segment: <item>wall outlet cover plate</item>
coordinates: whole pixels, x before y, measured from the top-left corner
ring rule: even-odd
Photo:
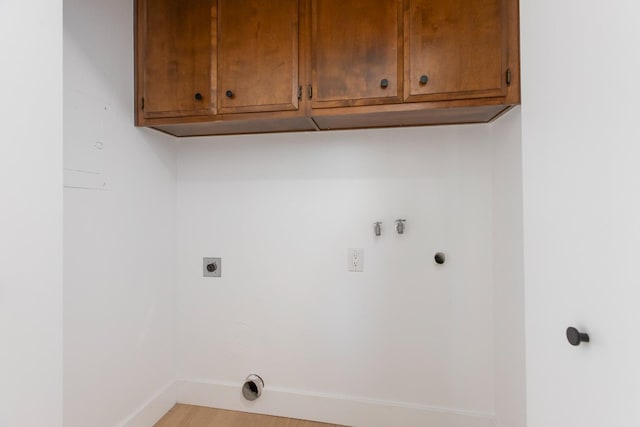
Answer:
[[[348,251],[348,272],[364,272],[364,250],[361,248],[350,248]]]

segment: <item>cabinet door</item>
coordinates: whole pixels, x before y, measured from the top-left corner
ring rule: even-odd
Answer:
[[[218,96],[220,113],[229,113],[294,110],[298,109],[298,27],[299,17],[298,0],[219,0],[219,35],[218,58],[219,91]]]
[[[212,34],[214,28],[212,16],[215,11],[213,0],[140,0],[143,6],[138,9],[138,24],[142,30],[141,48],[139,52],[144,55],[141,64],[144,72],[141,83],[144,97],[143,114],[145,118],[173,117],[210,114],[215,105],[212,101],[211,90]]]
[[[314,108],[395,103],[402,101],[402,0],[312,0],[312,83]]]
[[[507,55],[506,34],[507,26],[505,21],[506,9],[504,0],[404,0],[407,7],[405,14],[407,57],[405,67],[405,99],[409,101],[422,101],[502,96],[506,94],[506,68]]]

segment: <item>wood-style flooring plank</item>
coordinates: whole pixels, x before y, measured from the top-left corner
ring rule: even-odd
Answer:
[[[288,418],[254,414],[209,408],[181,404],[177,404],[153,427],[344,427],[333,424],[328,424]]]

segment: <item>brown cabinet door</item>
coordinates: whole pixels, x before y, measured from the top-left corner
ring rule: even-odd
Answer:
[[[504,0],[405,0],[405,18],[406,36],[405,41],[407,53],[405,67],[405,100],[410,101],[425,101],[502,96],[506,95],[507,26],[505,21],[506,9]]]
[[[215,11],[214,0],[139,0],[138,13],[138,25],[142,30],[139,54],[144,53],[141,65],[143,72],[141,84],[144,99],[143,114],[145,118],[174,117],[211,114],[215,106],[211,92],[212,32],[215,27],[212,17]]]
[[[313,100],[312,104],[314,108],[395,103],[402,102],[402,25],[402,0],[312,0],[312,78]]]
[[[298,106],[298,33],[299,11],[298,0],[219,0],[218,15],[219,19],[218,68],[219,83],[218,88],[219,113],[230,113],[297,110]]]

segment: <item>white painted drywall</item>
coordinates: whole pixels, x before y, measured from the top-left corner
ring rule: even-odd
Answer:
[[[522,197],[521,108],[517,108],[490,125],[491,141],[493,152],[493,286],[495,378],[495,401],[496,421],[498,427],[526,427],[526,409],[524,295],[522,224]]]
[[[133,128],[133,7],[131,1],[65,0],[64,8],[65,167],[100,173],[101,180],[89,184],[105,184],[103,190],[66,188],[64,196],[64,335],[64,427],[111,427],[127,420],[130,426],[149,426],[149,416],[162,415],[176,401],[171,396],[174,372],[175,196],[175,155],[172,138],[150,130]],[[160,396],[161,406],[153,400],[151,413],[135,414],[153,396]],[[90,149],[96,141],[102,143],[102,150],[93,156]],[[77,186],[78,174],[69,176],[66,185]]]
[[[206,138],[183,141],[178,152],[178,312],[178,377],[185,379],[238,384],[253,371],[263,376],[269,388],[325,394],[493,414],[494,356],[493,352],[492,173],[493,151],[489,126],[446,127]],[[222,256],[222,279],[202,279],[203,256]],[[347,273],[347,248],[364,248],[364,273]],[[406,235],[395,234],[394,219],[407,218]],[[439,250],[450,256],[446,266],[434,265],[433,256]],[[384,220],[383,237],[374,238],[372,223]]]
[[[179,382],[186,395],[201,386],[202,404],[221,404],[238,398],[241,379],[253,371],[264,376],[275,400],[266,399],[261,411],[303,416],[315,410],[285,409],[295,400],[317,408],[341,408],[337,421],[362,420],[361,414],[375,407],[383,414],[393,407],[414,426],[436,418],[439,425],[491,425],[494,412],[500,426],[519,426],[523,416],[520,207],[519,154],[519,113],[513,113],[494,125],[206,138],[181,141],[177,155],[177,189],[174,139],[151,131],[132,128],[132,6],[123,0],[107,3],[73,0],[65,2],[65,159],[67,188],[65,195],[65,426],[143,425],[172,403],[175,350]],[[202,256],[223,256],[223,279],[202,279]],[[364,247],[365,273],[347,273],[348,247]],[[393,220],[407,217],[407,234],[398,237],[393,230]],[[446,251],[450,262],[440,268],[432,262],[434,252]],[[372,222],[384,220],[384,237],[373,238]],[[505,266],[494,259],[493,252],[510,260]],[[153,410],[135,412],[149,403]],[[382,415],[377,415],[379,425],[387,425]]]
[[[0,122],[2,129],[0,142],[0,425],[15,427],[62,426],[62,97],[62,2],[54,0],[38,0],[28,2],[0,1],[0,51],[2,55],[0,70]]]
[[[638,308],[640,274],[638,256],[640,248],[640,137],[637,100],[640,96],[640,56],[637,51],[640,44],[640,3],[630,0],[566,2],[538,0],[522,3],[523,100],[522,117],[523,138],[524,230],[527,343],[528,427],[604,426],[633,427],[640,425],[640,341],[636,338],[640,315]],[[591,344],[577,348],[569,346],[564,334],[567,326],[575,326],[591,334]]]

